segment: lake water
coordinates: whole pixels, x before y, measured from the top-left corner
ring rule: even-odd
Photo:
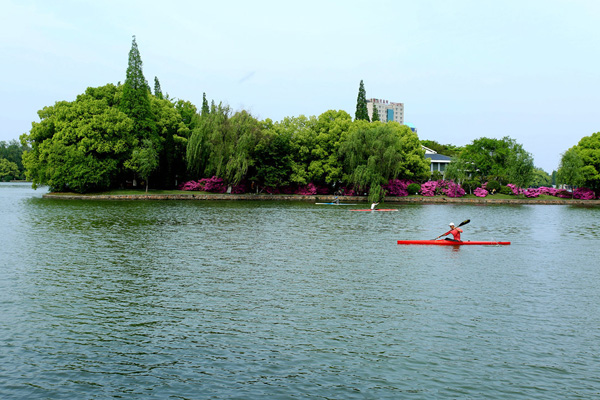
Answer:
[[[0,184],[0,317],[0,399],[264,399],[587,399],[600,397],[600,270],[599,264],[600,208],[571,206],[385,205],[399,212],[351,212],[347,206],[323,206],[300,202],[124,201],[81,201],[44,199],[26,184]],[[448,223],[468,220],[462,239],[512,241],[512,246],[468,246],[460,248],[429,246],[397,246],[397,239],[431,239],[446,231]]]

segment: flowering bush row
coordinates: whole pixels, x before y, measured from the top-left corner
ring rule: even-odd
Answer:
[[[535,198],[541,195],[548,195],[563,198],[571,198],[589,200],[596,198],[594,191],[587,188],[577,188],[572,193],[564,189],[558,189],[545,187],[522,189],[513,184],[506,185],[515,196],[522,195],[529,198]],[[421,183],[419,193],[423,196],[430,197],[438,195],[444,195],[448,197],[461,197],[466,194],[464,189],[458,184],[453,181],[439,180]],[[222,179],[214,176],[210,178],[204,178],[197,181],[185,182],[179,186],[179,190],[196,191],[203,191],[215,193],[225,193],[227,188]],[[330,190],[326,187],[318,186],[311,182],[307,185],[296,187],[287,186],[280,188],[273,188],[269,187],[263,188],[264,192],[271,194],[289,194],[306,195],[329,194]],[[395,179],[382,186],[388,196],[405,197],[409,195],[408,186],[416,182],[409,180],[403,180]],[[251,189],[246,182],[232,187],[231,193],[246,193]],[[487,197],[490,193],[486,188],[487,182],[474,190],[473,194],[478,197]],[[359,194],[355,190],[344,187],[336,191],[336,195],[354,196]]]

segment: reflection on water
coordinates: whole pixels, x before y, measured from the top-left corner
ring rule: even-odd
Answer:
[[[0,388],[0,398],[346,398],[489,398],[508,399],[553,398],[594,398],[600,389],[598,348],[600,316],[595,311],[600,298],[597,263],[598,209],[560,206],[511,206],[401,205],[398,213],[352,213],[343,208],[300,203],[69,201],[43,199],[30,189],[0,187],[2,210],[0,233],[7,240],[0,263],[0,301],[4,324],[0,325],[0,353],[4,365],[11,365]],[[445,232],[448,221],[471,220],[462,236],[467,240],[510,240],[512,246],[396,246],[396,239],[429,239]]]

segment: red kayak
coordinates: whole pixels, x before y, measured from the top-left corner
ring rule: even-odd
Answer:
[[[510,245],[512,242],[494,241],[464,241],[442,240],[398,240],[397,243],[404,245],[448,245],[452,246],[469,245]]]

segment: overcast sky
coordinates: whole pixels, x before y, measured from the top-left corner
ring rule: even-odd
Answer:
[[[29,131],[39,109],[62,100],[72,101],[87,88],[124,81],[132,35],[136,35],[145,77],[153,88],[155,75],[160,81],[163,92],[201,107],[203,91],[209,100],[226,103],[235,109],[245,108],[258,118],[278,121],[287,116],[318,115],[330,109],[344,110],[354,117],[360,80],[364,81],[367,97],[405,103],[405,121],[416,126],[420,139],[435,140],[443,144],[465,145],[480,137],[512,137],[534,156],[535,164],[548,172],[557,169],[561,154],[584,137],[600,130],[600,48],[600,0],[488,1],[484,0],[316,1],[184,1],[116,0],[88,1],[0,0],[0,140],[9,141]]]

